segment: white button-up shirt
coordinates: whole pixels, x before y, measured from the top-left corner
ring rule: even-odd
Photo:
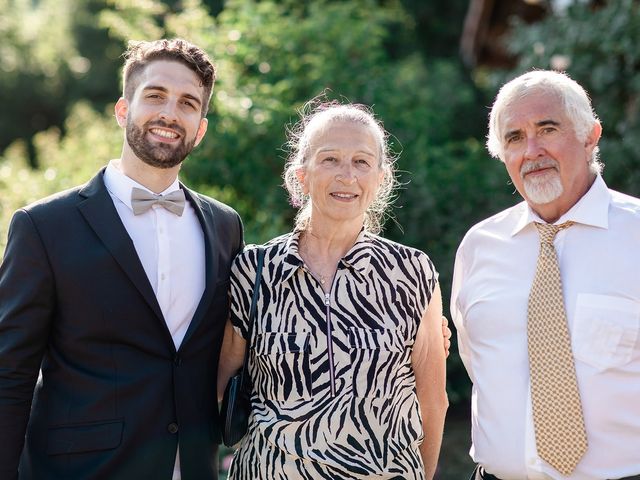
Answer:
[[[539,250],[538,234],[533,222],[544,222],[523,202],[476,225],[467,233],[457,252],[451,302],[452,317],[458,332],[459,352],[472,381],[472,458],[494,475],[505,480],[592,480],[615,479],[640,473],[640,200],[608,189],[599,175],[590,189],[556,224],[570,220],[577,223],[557,234],[555,244],[562,277],[565,305],[589,447],[572,475],[564,477],[537,455],[532,415],[527,344],[527,305]]]
[[[130,237],[157,299],[165,321],[170,332],[176,349],[180,346],[204,292],[206,276],[205,268],[204,233],[192,205],[187,200],[182,216],[178,216],[158,205],[139,215],[134,215],[131,205],[131,192],[133,187],[148,189],[125,175],[118,169],[117,162],[112,160],[107,167],[104,174],[105,185],[111,196],[117,211]],[[177,456],[173,480],[180,480],[179,457]],[[161,194],[166,194],[179,189],[178,179]]]

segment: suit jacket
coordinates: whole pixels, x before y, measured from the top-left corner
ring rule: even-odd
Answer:
[[[16,212],[11,223],[5,256],[0,269],[0,479],[139,479],[170,480],[179,441],[183,480],[216,479],[219,426],[216,392],[217,363],[228,309],[228,286],[231,261],[242,247],[242,227],[239,215],[228,206],[182,187],[196,212],[204,232],[206,257],[206,289],[180,348],[176,350],[153,291],[131,241],[103,184],[103,171],[84,186],[60,193]]]

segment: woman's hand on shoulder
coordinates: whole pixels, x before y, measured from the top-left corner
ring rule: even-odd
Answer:
[[[451,340],[452,333],[448,325],[448,318],[443,315],[442,318],[442,331],[444,346],[445,353],[445,357],[448,357],[450,353]]]

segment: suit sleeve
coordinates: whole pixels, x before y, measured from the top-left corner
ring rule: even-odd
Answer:
[[[7,246],[0,269],[0,479],[17,479],[18,465],[30,412],[33,392],[47,340],[54,304],[54,289],[51,269],[40,237],[29,213],[20,209],[14,216],[10,225]]]
[[[245,244],[244,239],[244,230],[242,221],[240,216],[236,213],[236,215],[238,226],[238,232],[239,240],[235,256],[236,256],[242,252],[244,248]]]

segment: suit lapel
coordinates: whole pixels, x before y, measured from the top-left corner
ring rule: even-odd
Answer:
[[[193,207],[203,230],[204,236],[205,258],[205,289],[181,345],[185,345],[189,338],[198,327],[208,309],[215,291],[218,280],[217,276],[219,267],[216,252],[218,251],[217,238],[215,234],[215,222],[213,212],[209,203],[203,201],[198,197],[196,193],[189,190],[181,184],[181,187],[184,191],[187,199]]]
[[[80,190],[79,194],[82,199],[78,204],[78,208],[85,219],[105,246],[109,251],[159,319],[164,319],[155,295],[134,247],[133,243],[126,230],[114,206],[113,201],[106,188],[103,180],[104,168]]]

